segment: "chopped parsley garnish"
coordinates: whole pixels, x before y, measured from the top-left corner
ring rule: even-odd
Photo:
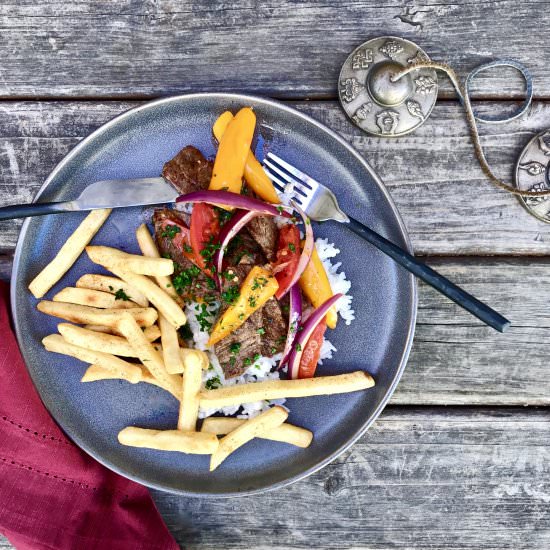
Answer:
[[[301,350],[302,352],[302,348],[300,344],[298,342],[295,346],[296,351],[300,352]]]
[[[216,284],[214,280],[211,278],[207,278],[206,281],[208,288],[213,289],[215,289],[216,288]]]
[[[295,252],[296,250],[296,248],[294,244],[293,243],[289,243],[288,245],[288,249],[289,248],[291,252]]]
[[[277,344],[281,344],[285,342],[286,340],[286,336],[283,336],[279,337],[276,341]]]
[[[236,363],[236,358],[235,356],[231,356],[229,360],[229,364],[232,366],[234,366]]]
[[[206,265],[210,265],[216,252],[221,248],[220,244],[215,242],[213,236],[211,236],[208,242],[204,246],[204,248],[200,251],[200,255],[204,258]]]
[[[245,366],[250,366],[252,363],[252,359],[248,357],[246,358],[245,358],[243,362]]]
[[[132,299],[122,290],[124,289],[120,289],[115,292],[115,300],[117,300],[130,301]]]
[[[218,214],[218,217],[221,228],[222,227],[231,219],[233,215],[233,211],[229,211],[218,207],[214,207]]]
[[[238,285],[233,285],[229,287],[225,291],[221,293],[222,300],[229,304],[234,304],[240,296],[240,291]]]
[[[189,245],[184,243],[183,248],[186,253],[192,253],[193,251],[192,247]]]
[[[171,241],[175,236],[175,235],[181,232],[181,228],[179,226],[172,224],[168,224],[161,233],[161,237],[165,237],[170,239]]]
[[[244,313],[240,313],[238,317],[241,321],[245,319],[245,315]]]
[[[249,306],[252,308],[256,307],[256,298],[253,296],[249,296],[248,303],[249,301]]]
[[[205,303],[200,304],[200,313],[195,317],[199,323],[202,332],[209,330],[212,326],[212,324],[209,320],[210,314]]]
[[[114,286],[113,288],[110,284],[108,287],[111,292],[114,291]]]
[[[235,342],[231,344],[229,349],[230,349],[231,354],[236,354],[240,351],[241,347],[241,343],[239,342]]]
[[[171,257],[169,253],[164,253],[163,252],[162,257],[166,259],[171,259]]]
[[[276,208],[280,214],[281,213],[284,211],[284,207],[282,206],[277,206]]]
[[[264,335],[266,331],[265,328],[261,327],[259,328],[258,328],[256,332],[260,335]]]
[[[268,281],[265,277],[256,277],[251,288],[253,290],[257,290],[257,289],[265,287]]]
[[[260,359],[261,355],[258,353],[256,353],[253,357],[254,361],[258,361]]]
[[[206,381],[205,386],[206,389],[210,390],[219,388],[221,386],[221,382],[219,376],[216,376]]]
[[[172,282],[175,289],[178,294],[182,294],[185,292],[186,288],[191,286],[196,278],[201,272],[199,268],[195,266],[191,266],[190,268],[180,271],[177,275],[173,277]]]
[[[289,313],[290,309],[289,305],[283,305],[282,307],[282,311],[285,313]]]
[[[270,350],[272,355],[273,355],[277,352],[277,348],[273,347],[272,346],[271,350]]]

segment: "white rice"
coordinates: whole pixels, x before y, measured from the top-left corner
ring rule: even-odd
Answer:
[[[222,368],[213,350],[206,346],[209,336],[208,331],[202,331],[196,315],[201,311],[199,304],[192,303],[186,306],[186,312],[195,347],[201,350],[206,351],[210,359],[210,368],[203,373],[203,387],[207,385],[211,388],[269,380],[275,380],[280,378],[280,372],[274,369],[282,355],[278,354],[270,358],[262,356],[247,369],[243,375],[229,379],[225,379]],[[347,279],[344,272],[338,272],[342,262],[332,263],[331,259],[337,256],[340,251],[333,243],[329,243],[327,239],[317,238],[316,243],[317,251],[326,271],[333,293],[341,293],[345,295],[335,305],[339,315],[348,326],[355,317],[354,312],[351,308],[352,296],[348,294],[351,284]],[[244,419],[254,417],[271,406],[277,404],[282,405],[286,399],[261,401],[218,409],[200,409],[198,418],[204,418],[217,413]],[[332,358],[336,349],[329,340],[325,338],[322,346],[319,364],[322,364],[323,360]],[[213,304],[207,306],[207,311],[214,314],[207,319],[212,324],[215,320],[215,313],[219,304]]]

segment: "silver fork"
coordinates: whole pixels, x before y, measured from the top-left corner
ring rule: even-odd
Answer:
[[[355,233],[366,240],[406,269],[465,309],[485,323],[498,331],[503,332],[510,326],[510,322],[497,312],[462,289],[403,249],[365,225],[344,213],[339,206],[335,195],[326,187],[273,153],[268,153],[264,163],[264,169],[275,185],[281,192],[285,192],[289,185],[295,189],[293,199],[306,213],[313,220],[319,222],[332,220],[344,223]]]

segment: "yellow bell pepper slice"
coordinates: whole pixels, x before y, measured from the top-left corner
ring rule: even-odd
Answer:
[[[209,190],[224,190],[239,194],[241,190],[246,160],[250,151],[250,147],[255,129],[256,117],[252,109],[246,107],[241,109],[229,123],[219,143],[218,151],[215,159],[211,181],[209,186]]]
[[[254,266],[245,279],[241,286],[239,296],[233,304],[224,312],[215,325],[211,333],[208,345],[211,346],[217,343],[226,337],[242,325],[253,313],[264,305],[269,299],[273,297],[278,289],[278,282],[271,272],[260,266]]]
[[[311,258],[299,280],[299,284],[304,294],[316,309],[327,300],[334,295],[323,264],[319,257],[316,247],[314,247]],[[337,313],[334,306],[328,310],[326,317],[326,323],[329,328],[334,329],[337,323]]]
[[[244,173],[244,177],[247,183],[254,192],[262,199],[270,203],[279,204],[280,200],[278,195],[271,181],[263,169],[260,163],[255,157],[252,151],[249,150],[245,165]],[[232,112],[226,111],[217,119],[213,127],[213,133],[216,139],[220,142],[229,124],[233,119]]]

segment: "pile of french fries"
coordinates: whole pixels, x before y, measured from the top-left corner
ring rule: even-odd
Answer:
[[[160,431],[130,426],[118,433],[118,441],[124,445],[168,451],[210,455],[210,471],[214,470],[233,452],[255,437],[283,442],[304,448],[310,445],[313,435],[309,430],[286,423],[288,412],[285,407],[275,406],[248,420],[212,417],[205,419],[198,430],[199,408],[218,408],[263,400],[341,393],[361,390],[374,386],[373,377],[362,371],[339,375],[297,380],[276,380],[231,386],[210,390],[202,390],[202,371],[209,367],[208,356],[202,351],[180,347],[177,330],[187,322],[179,296],[170,282],[175,266],[170,259],[162,258],[147,227],[142,224],[135,233],[142,255],[129,254],[114,248],[89,244],[109,216],[111,210],[95,210],[88,215],[58,252],[56,256],[30,283],[29,289],[36,298],[42,298],[67,272],[85,250],[92,261],[110,271],[114,275],[86,274],[79,278],[75,287],[67,287],[55,294],[51,300],[42,300],[37,305],[38,311],[68,321],[58,324],[58,333],[46,336],[42,341],[46,350],[73,357],[88,364],[81,382],[121,379],[133,384],[143,382],[155,385],[169,392],[180,402],[177,429]]]

